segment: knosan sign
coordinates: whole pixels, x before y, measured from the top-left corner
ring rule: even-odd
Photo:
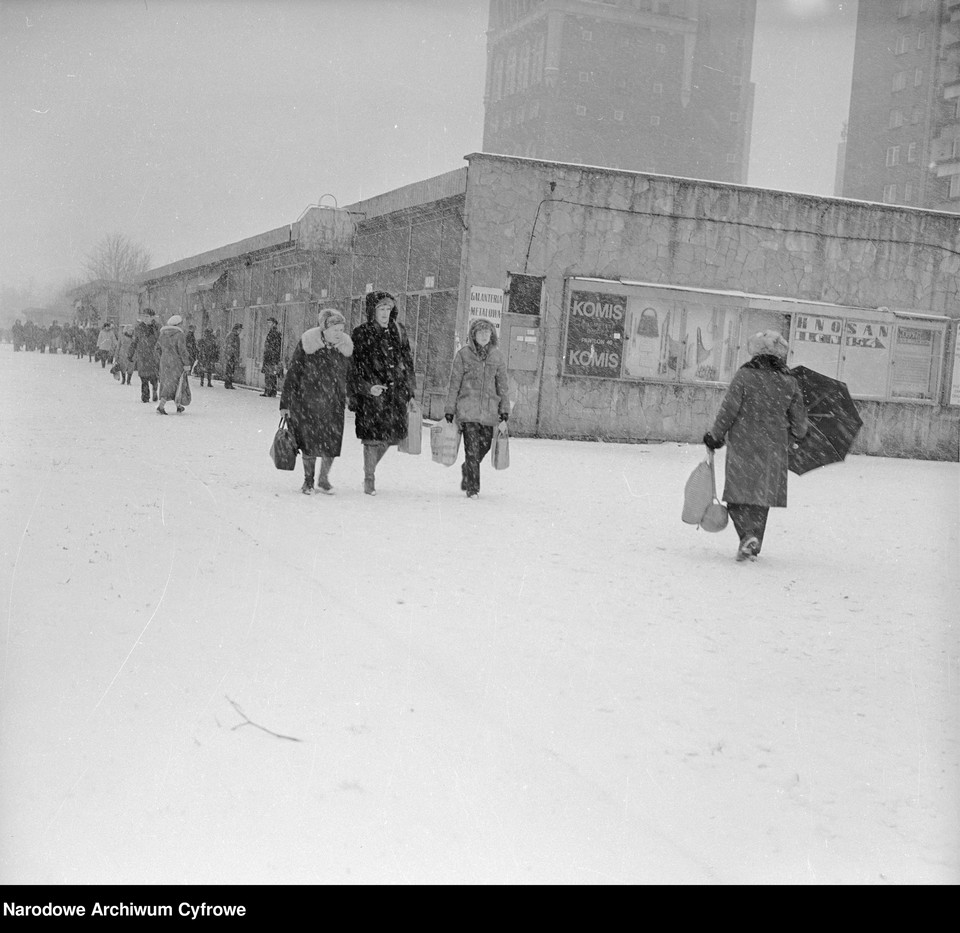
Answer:
[[[890,324],[857,321],[814,315],[798,315],[796,320],[795,339],[802,342],[832,344],[884,350],[889,348]]]

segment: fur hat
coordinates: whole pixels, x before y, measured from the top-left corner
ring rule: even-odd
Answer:
[[[175,314],[169,318],[167,322],[167,326],[179,326],[182,322],[182,316]]]
[[[766,355],[774,356],[785,360],[788,354],[789,345],[779,332],[770,330],[754,334],[747,340],[747,348],[751,356]]]
[[[394,307],[391,313],[390,322],[395,320],[398,313],[395,296],[386,291],[373,291],[365,295],[365,304],[366,320],[369,322],[375,322],[375,310],[377,305],[383,301],[388,300],[393,301]]]
[[[279,323],[277,318],[271,316],[267,318],[267,322],[270,323],[277,324]]]
[[[318,326],[321,330],[325,330],[331,326],[340,323],[346,324],[345,316],[335,308],[326,308],[318,310]]]

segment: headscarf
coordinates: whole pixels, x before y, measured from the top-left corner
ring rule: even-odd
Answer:
[[[183,319],[180,315],[176,314],[169,318],[167,322],[167,326],[177,326],[181,324]]]
[[[789,346],[787,342],[779,332],[770,330],[756,333],[747,340],[747,348],[751,356],[767,355],[776,357],[781,360],[785,360],[788,354]]]

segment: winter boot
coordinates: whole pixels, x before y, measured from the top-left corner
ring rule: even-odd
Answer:
[[[376,495],[375,484],[375,471],[377,463],[379,459],[376,445],[365,443],[363,445],[364,471],[364,493],[370,495]]]
[[[334,490],[329,480],[329,472],[332,466],[334,458],[325,456],[321,458],[321,466],[319,476],[317,480],[317,488],[319,492],[328,495],[334,495]]]
[[[301,488],[301,492],[306,495],[311,495],[314,490],[314,474],[316,461],[316,457],[303,456],[304,483]]]
[[[737,562],[748,560],[755,561],[759,550],[759,541],[755,536],[751,535],[745,538],[741,543],[736,556]]]

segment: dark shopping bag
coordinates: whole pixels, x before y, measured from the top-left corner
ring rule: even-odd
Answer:
[[[412,398],[408,403],[407,410],[407,435],[399,442],[398,449],[401,452],[414,455],[420,455],[422,446],[422,411],[420,405]]]
[[[298,451],[298,447],[296,439],[288,424],[287,417],[283,415],[270,448],[269,454],[274,463],[275,467],[279,470],[291,471],[295,469]]]
[[[506,422],[500,422],[494,434],[491,456],[494,469],[499,470],[503,470],[508,468],[510,463],[509,450],[509,434]]]
[[[186,370],[181,374],[175,394],[174,399],[177,406],[187,407],[192,401],[192,396]]]
[[[714,452],[709,449],[706,459],[693,470],[685,485],[682,521],[691,524],[695,524],[709,532],[718,532],[727,526],[728,514],[726,507],[719,502],[716,495],[714,465]]]
[[[431,428],[431,453],[433,461],[440,463],[445,466],[451,466],[456,462],[459,452],[461,431],[459,425],[455,421],[451,423],[445,420],[434,424]]]

